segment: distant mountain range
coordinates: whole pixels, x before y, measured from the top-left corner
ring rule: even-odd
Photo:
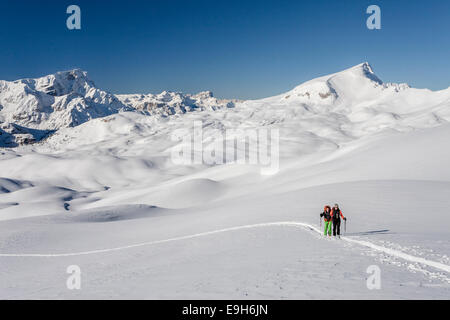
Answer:
[[[84,71],[77,69],[54,74],[35,79],[25,79],[13,81],[0,81],[0,147],[13,147],[38,141],[61,128],[74,127],[93,119],[104,117],[121,112],[137,112],[145,115],[163,117],[194,111],[215,110],[235,107],[239,105],[265,105],[269,108],[288,106],[295,109],[296,114],[339,114],[348,121],[362,124],[379,120],[381,126],[386,122],[395,121],[400,123],[406,118],[414,118],[419,122],[419,126],[426,126],[447,121],[450,117],[450,89],[435,92],[425,89],[414,89],[405,84],[385,84],[375,75],[370,65],[366,62],[343,71],[306,82],[284,94],[264,99],[251,101],[216,99],[211,92],[207,91],[196,94],[185,94],[177,92],[163,92],[159,94],[129,94],[115,95],[97,88]]]

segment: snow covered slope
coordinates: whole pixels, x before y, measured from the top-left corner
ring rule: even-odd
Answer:
[[[450,234],[445,223],[450,205],[450,150],[447,145],[450,134],[450,88],[435,92],[425,89],[415,89],[403,84],[384,84],[366,62],[341,72],[311,80],[281,95],[260,100],[233,102],[215,100],[210,94],[192,95],[165,93],[158,95],[120,95],[116,101],[131,111],[117,112],[73,126],[64,125],[46,139],[34,144],[0,150],[0,298],[303,298],[324,299],[338,296],[344,298],[448,298],[450,291]],[[202,123],[202,146],[210,145],[231,129],[279,129],[280,170],[272,175],[261,175],[260,166],[232,161],[219,165],[204,163],[175,164],[170,152],[184,142],[171,136],[178,128],[190,132],[198,121]],[[324,204],[340,203],[347,220],[347,234],[344,241],[325,239],[318,233],[320,212]],[[80,291],[66,290],[66,267],[78,264],[86,276]],[[367,267],[372,265],[380,266],[382,274],[382,290],[367,290]],[[246,141],[245,131],[241,131],[240,141]]]

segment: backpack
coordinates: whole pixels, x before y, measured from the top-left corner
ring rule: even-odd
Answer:
[[[340,220],[341,216],[341,212],[340,209],[337,209],[337,210],[333,208],[334,216],[333,214],[333,219],[336,220]]]
[[[331,220],[331,208],[329,206],[325,206],[324,209],[323,214],[324,220],[329,221]],[[328,213],[327,210],[327,209],[329,209]]]

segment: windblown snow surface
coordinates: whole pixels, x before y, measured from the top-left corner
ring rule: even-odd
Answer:
[[[112,95],[85,85],[57,83],[47,81],[18,81],[16,86],[44,86],[52,95],[33,94],[53,108],[29,111],[17,96],[11,97],[0,89],[3,121],[14,122],[14,105],[20,105],[19,125],[55,132],[38,143],[0,150],[0,299],[154,298],[159,299],[187,298],[216,299],[325,299],[330,298],[407,299],[448,299],[450,295],[450,236],[448,222],[450,203],[450,89],[435,91],[411,88],[405,84],[385,84],[374,74],[369,64],[364,63],[341,72],[309,81],[282,95],[255,101],[215,101],[208,92],[193,97],[164,93],[160,95]],[[219,135],[231,129],[279,129],[279,171],[261,175],[261,166],[230,161],[223,164],[181,164],[173,162],[172,150],[184,142],[170,138],[177,129],[191,130],[199,120],[202,124],[204,145],[212,144]],[[346,234],[341,240],[324,238],[320,230],[319,215],[324,205],[339,202],[344,215],[348,217]],[[369,290],[366,283],[368,266],[377,265],[381,271],[381,289]],[[66,285],[70,264],[81,268],[81,290],[69,290]],[[170,112],[141,112],[161,106]],[[54,109],[55,98],[62,107]],[[85,98],[87,90],[93,99]]]

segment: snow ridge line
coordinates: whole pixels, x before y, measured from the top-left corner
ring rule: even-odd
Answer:
[[[140,247],[161,244],[171,242],[191,239],[201,237],[228,232],[249,229],[267,227],[299,227],[313,231],[322,234],[322,231],[313,225],[305,223],[293,221],[283,221],[281,222],[274,222],[254,224],[232,227],[210,231],[183,236],[134,244],[125,246],[95,250],[69,253],[43,254],[25,253],[27,254],[0,253],[0,257],[42,257],[46,258],[79,256],[86,255],[105,253]],[[353,239],[348,237],[341,237],[342,240],[353,243],[403,259],[411,262],[423,264],[446,272],[450,273],[450,266],[442,263],[407,254],[403,252],[377,245],[367,241]]]

